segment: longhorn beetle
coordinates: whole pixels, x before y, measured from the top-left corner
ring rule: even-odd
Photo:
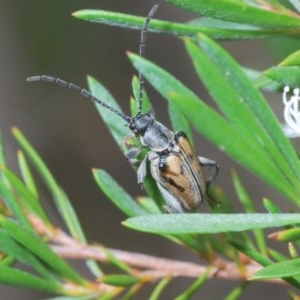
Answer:
[[[169,213],[181,213],[194,211],[200,204],[203,200],[208,186],[214,180],[218,173],[219,169],[218,165],[215,161],[202,157],[197,157],[196,153],[189,142],[185,133],[181,132],[174,133],[162,124],[155,120],[154,113],[152,109],[145,113],[142,112],[142,106],[144,86],[144,76],[139,71],[139,93],[137,114],[132,117],[126,115],[110,106],[94,96],[85,89],[73,84],[60,79],[45,75],[29,77],[26,81],[43,81],[52,82],[75,91],[87,98],[99,104],[118,115],[128,124],[132,134],[124,138],[122,145],[128,145],[129,150],[126,156],[130,163],[134,164],[140,160],[136,159],[143,149],[147,148],[148,152],[140,163],[137,172],[137,180],[138,184],[143,184],[147,171],[147,163],[149,160],[151,174],[166,202],[165,210]],[[141,39],[139,53],[142,58],[145,54],[146,36],[149,23],[158,7],[157,4],[153,6],[145,20],[141,33]],[[214,173],[206,182],[204,177],[203,166],[214,167]],[[139,147],[129,145],[128,140],[134,137],[139,138],[141,146]]]

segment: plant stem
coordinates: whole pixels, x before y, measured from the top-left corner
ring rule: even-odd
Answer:
[[[60,257],[75,259],[91,259],[105,263],[109,262],[109,258],[107,254],[107,250],[115,256],[116,258],[132,267],[140,269],[138,275],[144,277],[151,278],[151,281],[168,277],[177,277],[179,276],[197,278],[201,276],[207,269],[208,265],[202,265],[190,262],[186,262],[175,260],[157,257],[149,255],[108,248],[97,245],[89,245],[83,244],[70,237],[66,233],[59,229],[48,228],[42,221],[34,216],[29,216],[31,222],[39,234],[47,237],[51,247]],[[222,258],[218,258],[214,262],[208,278],[214,278],[230,280],[246,280],[263,267],[252,261],[250,261],[242,266],[238,266],[235,262],[231,262]],[[265,281],[278,284],[286,283],[280,279],[270,279]]]

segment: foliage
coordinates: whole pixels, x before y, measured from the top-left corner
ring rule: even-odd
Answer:
[[[206,259],[208,263],[202,269],[196,265],[177,270],[171,269],[157,275],[160,265],[158,260],[154,269],[134,265],[123,259],[119,252],[88,244],[77,217],[67,196],[37,153],[17,128],[12,131],[22,150],[17,155],[22,176],[19,178],[6,164],[3,142],[0,137],[0,250],[0,283],[50,292],[71,299],[111,299],[121,294],[124,299],[130,299],[147,283],[160,280],[148,299],[159,299],[174,273],[198,278],[195,282],[176,299],[188,299],[200,289],[204,282],[216,274],[222,278],[240,279],[241,283],[224,299],[237,299],[248,286],[245,280],[274,280],[281,278],[292,287],[300,288],[299,233],[300,215],[295,213],[285,214],[269,199],[264,199],[265,213],[257,213],[251,198],[238,175],[233,171],[232,178],[237,195],[246,213],[236,214],[231,207],[223,190],[211,187],[208,195],[218,203],[211,201],[212,214],[161,215],[163,202],[152,179],[146,179],[145,189],[149,196],[136,201],[103,170],[93,170],[95,181],[110,200],[129,217],[123,224],[133,229],[160,235],[174,242],[185,246]],[[297,153],[283,132],[281,126],[261,93],[260,88],[276,91],[285,85],[296,86],[300,77],[300,51],[292,53],[276,66],[272,66],[264,71],[248,71],[237,63],[226,50],[217,43],[216,39],[233,39],[268,38],[276,36],[297,36],[300,28],[299,4],[293,0],[294,10],[284,6],[276,0],[245,1],[225,0],[217,4],[213,1],[165,0],[171,4],[200,16],[186,24],[155,20],[151,21],[149,31],[164,32],[181,37],[200,81],[204,84],[219,110],[211,108],[193,92],[170,74],[145,58],[129,53],[129,58],[134,66],[169,103],[169,112],[173,126],[177,130],[181,123],[191,139],[190,125],[228,155],[280,193],[298,209],[300,202],[300,163]],[[103,253],[103,260],[119,268],[119,274],[104,274],[96,262],[97,255],[86,256],[87,266],[95,277],[95,281],[87,280],[77,273],[62,257],[62,249],[83,254],[85,249]],[[140,30],[145,18],[113,12],[89,10],[83,10],[73,14],[76,18]],[[67,226],[70,237],[55,227],[42,206],[39,192],[32,171],[33,166],[50,191],[54,202]],[[117,116],[97,105],[100,114],[118,145],[129,132]],[[117,103],[110,94],[96,79],[88,77],[89,91],[105,102],[119,109]],[[284,227],[268,237],[280,242],[288,242],[289,257],[269,247],[263,228]],[[133,79],[133,94],[138,95],[137,78]],[[28,272],[18,268],[16,262],[29,266]],[[144,109],[148,109],[151,105],[145,94]],[[185,272],[194,268],[199,271],[192,275]],[[135,101],[131,100],[132,112],[136,111]]]

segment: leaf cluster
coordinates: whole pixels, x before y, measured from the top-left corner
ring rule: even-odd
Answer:
[[[148,60],[132,53],[127,54],[133,65],[168,103],[170,117],[174,130],[184,130],[192,141],[190,126],[263,181],[280,193],[298,209],[300,202],[300,163],[297,152],[284,133],[281,125],[267,103],[262,90],[275,92],[287,85],[295,88],[300,81],[300,51],[292,53],[276,65],[262,71],[245,69],[215,40],[222,39],[234,40],[280,36],[297,37],[300,28],[299,3],[290,1],[294,8],[288,8],[276,0],[243,1],[237,0],[212,1],[166,0],[171,4],[193,13],[198,17],[185,24],[156,20],[151,21],[149,31],[169,33],[180,37],[194,66],[194,70],[200,81],[204,84],[216,105],[217,109],[211,107],[197,95],[172,75]],[[212,214],[198,214],[166,215],[162,214],[163,201],[152,178],[147,178],[144,186],[148,196],[135,199],[130,195],[104,170],[94,169],[93,174],[96,182],[110,200],[129,218],[122,223],[132,229],[155,234],[188,248],[207,260],[207,268],[189,288],[176,299],[190,299],[213,273],[221,261],[223,267],[232,263],[236,266],[241,283],[223,299],[238,299],[248,285],[248,280],[282,279],[291,286],[300,287],[299,249],[300,233],[300,213],[283,213],[271,199],[263,199],[265,212],[258,214],[250,196],[237,173],[233,172],[232,177],[237,197],[244,207],[244,212],[237,214],[231,206],[224,191],[216,186],[209,189],[209,197],[218,201],[210,201]],[[51,248],[57,230],[43,209],[28,159],[45,183],[68,228],[73,242],[68,241],[70,247],[75,246],[75,241],[87,246],[86,238],[68,198],[39,156],[18,129],[13,132],[22,149],[18,154],[21,178],[11,171],[6,164],[3,145],[0,140],[1,179],[0,184],[0,249],[2,253],[0,264],[0,282],[7,284],[46,291],[79,299],[110,299],[121,293],[124,299],[131,299],[143,285],[156,279],[137,272],[128,264],[118,258],[113,252],[106,250],[106,259],[120,270],[120,274],[105,274],[94,260],[86,259],[87,266],[100,284],[85,279]],[[113,12],[93,10],[83,10],[72,14],[77,18],[92,22],[97,22],[141,30],[145,18]],[[100,114],[118,145],[129,132],[118,116],[97,105]],[[94,77],[88,77],[88,85],[91,93],[106,103],[120,110],[116,100]],[[267,237],[280,242],[288,242],[286,255],[269,246],[264,228],[282,227]],[[163,276],[148,299],[158,299],[173,276],[169,274]],[[135,77],[132,84],[134,98],[130,99],[133,116],[136,111],[139,83]],[[15,267],[15,261],[32,267],[32,274]],[[144,95],[143,110],[147,111],[151,106],[148,96]],[[254,274],[247,270],[258,263],[262,268]],[[291,291],[291,297],[297,298]]]

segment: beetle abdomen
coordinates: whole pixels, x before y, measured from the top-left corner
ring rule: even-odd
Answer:
[[[175,137],[173,147],[167,151],[156,156],[155,159],[151,159],[151,172],[157,183],[166,201],[167,206],[169,207],[171,211],[180,212],[192,211],[196,209],[203,200],[203,195],[205,192],[205,184],[200,164],[194,151],[187,139],[184,133],[177,133]]]

